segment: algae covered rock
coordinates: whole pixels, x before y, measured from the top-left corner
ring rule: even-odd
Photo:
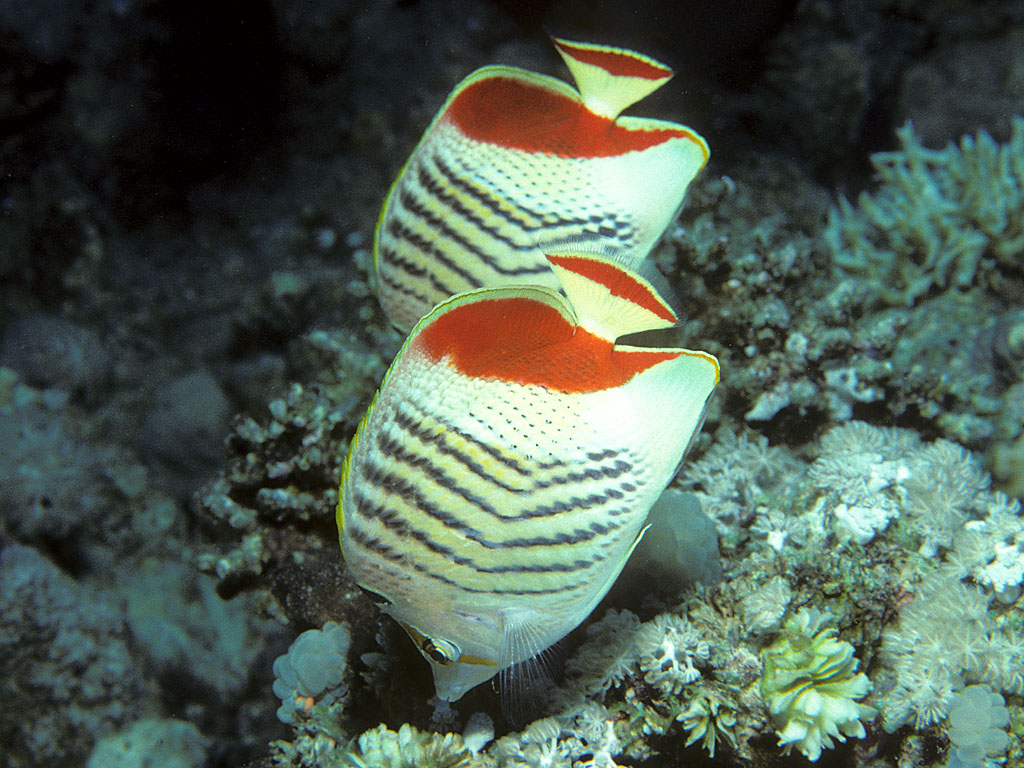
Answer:
[[[163,768],[200,768],[207,764],[207,752],[210,741],[191,723],[179,720],[150,718],[137,721],[125,730],[106,736],[96,744],[86,764],[86,768],[147,768],[154,765]]]
[[[0,737],[5,767],[24,768],[46,765],[56,768],[81,766],[98,736],[122,726],[133,714],[132,705],[144,705],[146,688],[140,664],[127,645],[123,618],[115,596],[76,583],[33,549],[8,542],[0,552],[0,690],[4,703],[0,710]]]

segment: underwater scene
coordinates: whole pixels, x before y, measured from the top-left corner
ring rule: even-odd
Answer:
[[[0,768],[671,768],[732,767],[989,768],[1024,763],[1024,0],[636,0],[0,0]]]

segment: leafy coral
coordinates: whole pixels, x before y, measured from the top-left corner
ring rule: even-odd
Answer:
[[[812,761],[816,761],[824,748],[833,748],[834,740],[845,741],[847,736],[862,738],[866,735],[862,721],[872,720],[877,712],[872,707],[857,702],[870,692],[872,685],[865,674],[857,672],[858,664],[852,644],[837,639],[837,629],[827,626],[831,617],[818,611],[803,609],[786,624],[779,639],[763,653],[764,665],[761,689],[779,736],[779,744],[787,754],[794,746]]]
[[[644,672],[644,679],[667,694],[678,694],[684,685],[695,682],[702,675],[694,665],[694,661],[705,662],[709,657],[709,646],[686,619],[672,614],[662,614],[640,628],[636,640],[638,648],[642,649],[639,656],[640,669]]]
[[[364,733],[354,740],[341,755],[338,765],[353,768],[424,768],[428,766],[439,768],[457,768],[468,765],[473,757],[463,743],[461,736],[454,734],[423,733],[409,724],[402,725],[396,733],[382,724],[376,728]]]

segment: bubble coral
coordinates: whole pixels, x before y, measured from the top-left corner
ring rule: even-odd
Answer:
[[[351,641],[350,634],[345,625],[327,621],[322,630],[312,629],[301,633],[289,648],[288,653],[277,658],[274,663],[273,670],[276,678],[273,687],[275,693],[283,702],[277,713],[280,720],[285,723],[295,723],[297,711],[308,711],[317,699],[328,704],[347,693],[347,687],[341,683],[346,669],[346,658]]]
[[[971,685],[954,696],[949,716],[949,735],[952,749],[948,765],[965,768],[982,768],[989,763],[988,758],[996,758],[1004,753],[1011,739],[1006,730],[1009,723],[1009,716],[1003,697],[986,685]]]
[[[764,669],[760,687],[779,737],[779,744],[787,755],[794,746],[811,761],[816,761],[824,748],[833,748],[835,738],[844,743],[847,736],[861,738],[866,735],[862,720],[872,720],[877,712],[871,707],[857,702],[871,690],[872,684],[865,675],[856,671],[859,663],[853,656],[854,648],[848,643],[837,639],[837,629],[827,626],[832,617],[815,610],[801,609],[785,626],[780,638],[763,652]]]

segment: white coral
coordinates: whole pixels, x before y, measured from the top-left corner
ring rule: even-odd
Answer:
[[[1024,670],[1020,663],[1024,648],[1024,638],[998,627],[988,612],[989,595],[979,588],[962,583],[955,576],[943,571],[928,578],[916,587],[914,598],[902,607],[898,623],[884,631],[880,657],[896,674],[896,685],[883,698],[883,724],[889,732],[910,721],[918,730],[947,717],[953,694],[966,682],[986,683],[1005,692],[1018,693],[1024,688]]]
[[[639,661],[645,680],[670,695],[678,694],[684,686],[701,678],[701,673],[694,665],[694,661],[706,661],[710,654],[709,646],[687,620],[672,614],[663,614],[641,627],[637,637],[637,645],[641,650]]]
[[[588,638],[566,664],[566,676],[571,682],[571,687],[589,695],[606,692],[611,688],[618,687],[633,670],[636,659],[635,644],[636,634],[641,625],[639,618],[628,610],[618,611],[611,608],[603,618],[587,627],[586,634]]]
[[[909,430],[874,427],[865,423],[853,422],[832,429],[820,440],[821,454],[807,472],[812,484],[824,492],[822,497],[838,539],[868,543],[899,517],[904,528],[917,537],[919,551],[928,558],[953,551],[949,568],[1002,592],[1024,581],[1024,528],[1019,503],[989,489],[992,480],[969,450],[944,439],[923,445],[917,435]],[[962,541],[966,530],[984,534],[985,541]]]
[[[738,436],[729,430],[718,430],[715,442],[705,455],[698,460],[684,465],[681,481],[682,487],[692,489],[700,500],[702,508],[715,522],[721,537],[735,536],[736,525],[744,514],[752,512],[758,498],[771,494],[787,495],[787,483],[791,483],[800,475],[795,471],[803,466],[784,448],[770,446],[766,437],[753,433],[743,433]]]
[[[745,624],[753,633],[765,633],[777,629],[786,610],[792,598],[792,592],[785,578],[781,576],[775,576],[765,584],[742,599],[739,606]]]
[[[990,478],[970,452],[956,444],[945,440],[938,440],[911,454],[909,476],[900,484],[904,497],[903,504],[905,511],[914,519],[916,526],[926,536],[921,552],[928,556],[934,555],[940,546],[949,549],[955,536],[972,517],[972,513],[983,511],[988,500],[987,490],[990,484]]]

